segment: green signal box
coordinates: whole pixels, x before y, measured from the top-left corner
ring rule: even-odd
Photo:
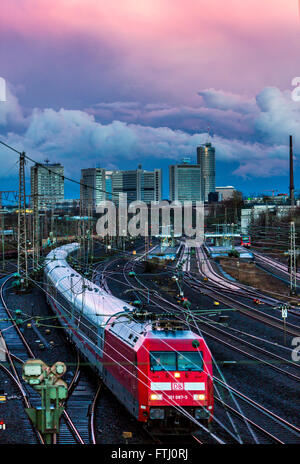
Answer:
[[[30,419],[38,430],[43,434],[50,434],[59,433],[59,423],[61,415],[63,412],[64,408],[62,407],[55,408],[53,405],[49,410],[45,411],[44,409],[40,408],[26,408],[25,410],[28,415]]]
[[[48,444],[52,443],[52,435],[59,432],[59,421],[64,409],[62,402],[67,399],[68,393],[68,388],[66,383],[60,378],[66,373],[66,365],[62,362],[58,361],[50,367],[40,359],[31,359],[23,364],[23,379],[37,391],[41,396],[41,406],[36,408],[26,408],[25,410],[31,420],[40,433],[44,435],[45,441]]]

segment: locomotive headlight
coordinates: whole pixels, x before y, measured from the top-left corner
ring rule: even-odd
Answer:
[[[205,394],[194,394],[193,397],[194,400],[197,401],[201,401],[205,400]]]
[[[158,400],[162,400],[162,394],[151,394],[150,396],[150,400],[153,401]]]
[[[174,375],[175,378],[180,378],[180,373],[179,372],[175,372]]]

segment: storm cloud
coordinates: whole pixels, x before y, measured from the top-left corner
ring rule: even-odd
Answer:
[[[173,162],[185,156],[190,156],[195,159],[197,146],[207,141],[207,131],[188,131],[182,128],[181,120],[191,119],[200,120],[211,111],[211,118],[214,122],[213,131],[213,143],[216,147],[217,161],[226,162],[229,167],[233,163],[239,167],[232,169],[234,175],[246,178],[272,176],[287,171],[287,146],[289,133],[296,134],[299,127],[300,115],[300,105],[292,101],[290,92],[283,92],[276,88],[266,88],[252,100],[245,97],[211,89],[200,92],[203,99],[198,108],[184,107],[172,107],[168,104],[144,105],[137,102],[114,102],[98,103],[86,111],[65,109],[33,109],[31,113],[25,117],[16,97],[10,91],[7,102],[0,105],[0,119],[4,140],[13,145],[29,153],[40,162],[46,158],[64,163],[68,174],[78,177],[80,173],[80,168],[98,165],[108,168],[123,168],[125,164],[132,167],[146,160],[159,167],[160,161],[164,159]],[[1,147],[0,156],[3,162],[7,156],[6,150]],[[5,176],[6,163],[2,162],[0,175]],[[101,111],[106,111],[106,123],[101,122]],[[300,149],[299,139],[295,138],[296,151]],[[13,121],[17,123],[15,130],[11,130]],[[114,119],[122,114],[123,120]],[[239,130],[241,124],[248,129]],[[172,124],[178,128],[171,128]]]

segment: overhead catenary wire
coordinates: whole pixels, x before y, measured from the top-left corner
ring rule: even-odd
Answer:
[[[208,433],[212,433],[201,424],[181,407],[181,406],[175,403],[173,404],[171,401],[170,405],[174,406],[176,408],[183,409],[181,412],[185,415],[191,420],[197,424],[200,428],[204,428]],[[60,303],[50,294],[46,291],[39,285],[38,285],[41,289],[43,291],[56,301],[59,304],[63,307],[66,312],[70,314],[70,311],[65,306]],[[110,348],[112,348],[118,354],[122,357],[128,361],[128,359],[121,353],[117,350],[112,345],[108,344]],[[229,430],[225,426],[220,423],[218,424],[225,429],[233,438],[235,438]],[[94,343],[83,334],[84,338],[94,345]],[[99,338],[104,339],[100,334],[94,334]],[[119,365],[118,361],[117,361],[109,355],[110,358]],[[129,374],[133,375],[133,374],[124,367]],[[138,369],[145,377],[145,374],[138,368]],[[216,418],[212,418],[216,421],[219,422]],[[152,380],[148,377],[146,378],[150,381]],[[203,407],[200,403],[198,407]],[[165,341],[164,343],[168,345]],[[31,280],[34,282],[32,278]],[[192,397],[191,393],[190,396]],[[175,377],[174,380],[176,380]]]
[[[31,162],[41,167],[46,170],[50,173],[54,175],[59,177],[64,180],[67,180],[80,186],[84,188],[87,188],[93,190],[99,191],[106,194],[114,196],[119,197],[119,194],[102,189],[98,187],[88,185],[74,179],[70,177],[63,175],[52,170],[44,164],[35,160],[29,156],[24,152],[21,152],[12,147],[4,142],[0,140],[0,144],[1,144],[7,148],[12,150],[16,153],[20,155],[23,154],[25,158],[26,159]]]

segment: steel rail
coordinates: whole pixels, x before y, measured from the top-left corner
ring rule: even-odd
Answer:
[[[6,346],[6,354],[14,374],[10,373],[12,379],[15,383],[19,389],[21,393],[26,407],[29,408],[32,406],[29,398],[26,392],[23,387],[20,377],[13,362],[11,354],[8,348]],[[3,307],[10,318],[14,328],[24,344],[31,358],[33,354],[31,350],[19,328],[7,307],[6,303],[4,299],[4,288],[7,283],[13,276],[9,276],[2,284],[0,290],[0,294],[1,300]],[[33,430],[34,430],[41,444],[46,444],[42,436],[39,431],[37,431],[33,426]],[[10,371],[1,364],[2,368],[9,372]],[[30,420],[31,426],[32,424]]]
[[[291,429],[297,433],[300,433],[300,429],[274,413],[263,406],[259,404],[253,400],[232,387],[229,384],[225,383],[216,377],[214,379],[225,386],[225,387],[230,389],[234,393],[239,395],[246,401],[254,406],[262,412],[268,415],[274,419],[278,424],[278,422],[286,428]],[[172,306],[182,309],[182,308],[167,300],[158,295],[155,296],[168,303]],[[142,282],[138,281],[144,286],[146,286]],[[162,309],[165,310],[165,308],[161,306]],[[257,423],[256,426],[260,427]],[[151,299],[153,302],[155,300]],[[285,372],[284,370],[285,374],[288,374]]]
[[[234,298],[227,296],[229,295],[224,296],[219,290],[214,290],[207,288],[200,282],[191,284],[189,281],[189,284],[196,289],[201,291],[212,298],[216,298],[216,294],[218,300],[227,305],[235,305],[235,309],[249,317],[260,321],[281,331],[285,331],[283,325],[280,321],[280,319],[270,315],[264,313],[243,303],[238,301]],[[300,328],[293,324],[286,323],[286,331],[289,335],[299,337],[300,335]]]
[[[98,388],[96,392],[91,406],[90,413],[90,427],[91,441],[93,445],[97,444],[96,440],[95,425],[95,408],[97,403],[101,388],[102,388],[102,384],[100,381]]]
[[[29,356],[34,359],[36,358],[28,343],[14,319],[9,308],[8,308],[4,299],[3,290],[8,281],[14,277],[10,276],[1,286],[0,291],[1,299],[3,306],[19,336],[20,337],[25,348]],[[75,426],[73,422],[64,409],[63,416],[64,416],[68,426],[80,443],[84,443],[80,436],[79,432],[77,431]],[[12,360],[11,361],[11,366],[15,374],[16,378],[19,378],[20,385],[23,389],[22,383]],[[38,436],[40,437],[41,443],[45,443],[39,431],[37,431]],[[11,353],[7,351],[8,357],[10,357]]]
[[[220,379],[216,377],[213,378],[215,379],[218,383],[223,385],[224,387],[228,388],[235,394],[241,398],[246,402],[252,405],[257,409],[269,416],[273,418],[277,423],[281,423],[285,428],[297,433],[296,434],[299,438],[300,436],[300,430],[298,427],[279,416],[247,396],[238,390],[228,384],[226,384]]]

